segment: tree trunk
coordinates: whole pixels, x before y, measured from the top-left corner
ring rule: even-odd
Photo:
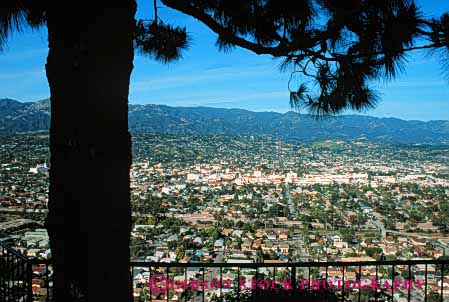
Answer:
[[[130,76],[133,66],[133,34],[136,5],[134,1],[120,0],[106,3],[101,1],[87,3],[83,1],[69,3],[60,0],[46,11],[49,47],[46,69],[51,95],[51,117],[50,140],[51,161],[50,172],[49,212],[46,223],[50,238],[50,244],[54,265],[54,288],[53,297],[55,302],[86,301],[132,301],[132,286],[129,265],[129,248],[131,219],[129,173],[131,161],[131,141],[128,129],[128,97]]]

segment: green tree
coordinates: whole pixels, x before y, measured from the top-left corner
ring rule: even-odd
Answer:
[[[435,292],[432,292],[428,294],[427,301],[432,302],[439,302],[441,301],[441,297],[439,293]]]
[[[366,254],[371,257],[376,258],[384,251],[380,248],[376,247],[369,247],[365,249]]]
[[[175,252],[176,256],[176,259],[179,260],[183,258],[185,254],[185,250],[183,245],[178,245],[176,248]]]
[[[438,211],[438,214],[439,218],[438,223],[445,231],[449,230],[449,201],[447,200],[443,200],[445,201],[441,201],[440,206],[440,211]]]

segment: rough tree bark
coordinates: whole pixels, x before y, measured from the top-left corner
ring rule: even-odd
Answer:
[[[133,66],[133,34],[136,1],[119,0],[111,2],[99,1],[69,3],[62,1],[51,5],[46,13],[48,31],[49,51],[46,68],[51,94],[51,118],[50,141],[51,158],[49,204],[49,214],[46,221],[54,263],[54,297],[56,302],[85,301],[132,301],[132,286],[129,268],[129,247],[131,220],[129,172],[131,161],[131,141],[128,129],[128,97],[130,77]]]

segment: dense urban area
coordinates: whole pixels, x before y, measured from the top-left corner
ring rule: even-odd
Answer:
[[[365,261],[403,259],[442,259],[449,255],[449,146],[391,145],[363,141],[324,141],[305,143],[282,141],[269,137],[202,136],[151,134],[134,134],[131,179],[133,218],[130,250],[134,261],[196,263],[207,262],[230,263],[281,263],[311,261]],[[28,257],[51,258],[48,236],[43,224],[46,214],[49,165],[48,134],[44,133],[15,135],[0,138],[0,240],[12,246]],[[413,276],[427,275],[430,296],[427,301],[439,301],[437,291],[443,286],[446,300],[449,290],[449,273],[431,265],[425,266],[413,266]],[[136,301],[146,301],[148,294],[144,285],[148,280],[148,270],[142,269],[133,272]],[[342,270],[331,268],[313,271],[314,277],[325,276],[342,277]],[[368,267],[364,269],[363,275],[372,276],[376,273],[387,278],[391,272],[387,269],[378,271]],[[395,273],[404,278],[410,276],[409,268],[397,265]],[[182,293],[181,289],[170,294],[170,301],[176,301]],[[226,269],[226,276],[231,279],[236,273],[232,269]],[[206,293],[213,300],[217,293],[212,289]],[[194,278],[200,271],[192,269],[187,272]],[[423,300],[419,293],[414,293],[413,301]],[[40,285],[33,283],[33,289],[39,295]],[[345,277],[350,279],[352,271],[347,271]],[[202,301],[199,294],[191,300]],[[212,268],[208,273],[212,276],[216,273]]]

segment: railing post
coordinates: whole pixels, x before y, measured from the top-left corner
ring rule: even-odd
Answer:
[[[443,290],[444,274],[444,263],[442,263],[441,266],[441,283],[440,294],[440,298],[441,302],[443,302],[443,292],[444,294]]]
[[[256,297],[258,296],[258,292],[259,278],[258,271],[259,267],[257,266],[256,265],[255,281],[255,293],[254,293]]]
[[[169,274],[170,267],[168,266],[167,265],[166,272],[167,273],[166,278],[167,282],[165,286],[166,286],[166,301],[168,302],[169,300],[169,296],[170,292],[169,289],[169,285],[170,281]]]
[[[311,263],[309,263],[308,266],[308,281],[307,288],[310,293],[311,274]]]
[[[153,296],[152,289],[152,284],[149,283],[149,294],[150,302],[152,302],[152,294]],[[153,280],[152,277],[152,268],[150,265],[149,270],[149,280]],[[148,281],[151,282],[153,281]]]
[[[16,293],[15,282],[16,274],[15,276],[16,258],[14,257],[11,258],[10,277],[10,283],[9,288],[10,286],[12,299],[14,302],[16,299]]]
[[[10,271],[11,267],[10,260],[10,253],[11,252],[7,251],[6,258],[6,273],[7,271],[6,280],[6,291],[5,291],[7,299],[10,299],[11,294],[10,287]]]
[[[407,300],[409,302],[411,301],[411,283],[412,277],[411,266],[409,263],[408,267],[409,279],[408,281],[409,283],[408,287]]]
[[[392,281],[391,294],[392,298],[391,296],[391,301],[394,302],[394,288],[395,272],[395,266],[393,263],[392,268]]]
[[[205,302],[205,290],[207,286],[205,286],[205,274],[206,268],[204,267],[203,266],[202,282],[202,302]]]
[[[296,266],[292,266],[291,271],[291,283],[293,291],[297,290],[296,289]]]
[[[425,297],[424,302],[427,302],[427,283],[428,267],[426,263],[425,266]]]
[[[5,300],[3,296],[4,291],[3,288],[4,284],[3,280],[4,270],[4,249],[1,245],[0,248],[0,249],[2,257],[0,260],[0,301],[1,301]]]
[[[359,265],[359,274],[358,279],[360,285],[362,281],[362,267],[363,266]],[[362,289],[363,288],[359,287],[358,292],[358,302],[362,301],[361,300],[361,293]]]
[[[237,298],[239,302],[240,300],[240,267],[237,267],[238,270],[237,275]]]
[[[28,258],[25,263],[26,267],[26,279],[27,293],[28,291],[27,298],[27,302],[32,302],[33,298],[32,285],[32,264],[30,260]]]
[[[0,301],[6,300],[4,296],[4,288],[3,290],[4,283],[4,279],[3,277],[5,273],[5,267],[4,258],[5,248],[4,250],[3,246],[0,246],[2,254],[2,258],[0,260]]]
[[[184,282],[188,284],[184,284],[185,296],[185,301],[187,302],[188,300],[189,288],[188,290],[189,284],[187,280],[188,274],[188,268],[186,265],[185,269],[185,273],[184,278],[185,278]]]
[[[220,294],[220,301],[223,301],[222,289],[223,285],[222,271],[222,267],[221,265],[219,269],[220,273],[220,286],[219,290]]]
[[[342,266],[342,274],[343,272],[342,277],[342,302],[346,301],[345,300],[345,266]]]
[[[376,279],[375,278],[376,282],[376,286],[377,286],[378,278],[378,269],[379,267],[377,263],[376,265],[376,269],[375,273]],[[375,293],[375,301],[377,302],[378,300],[378,292],[376,288]]]

